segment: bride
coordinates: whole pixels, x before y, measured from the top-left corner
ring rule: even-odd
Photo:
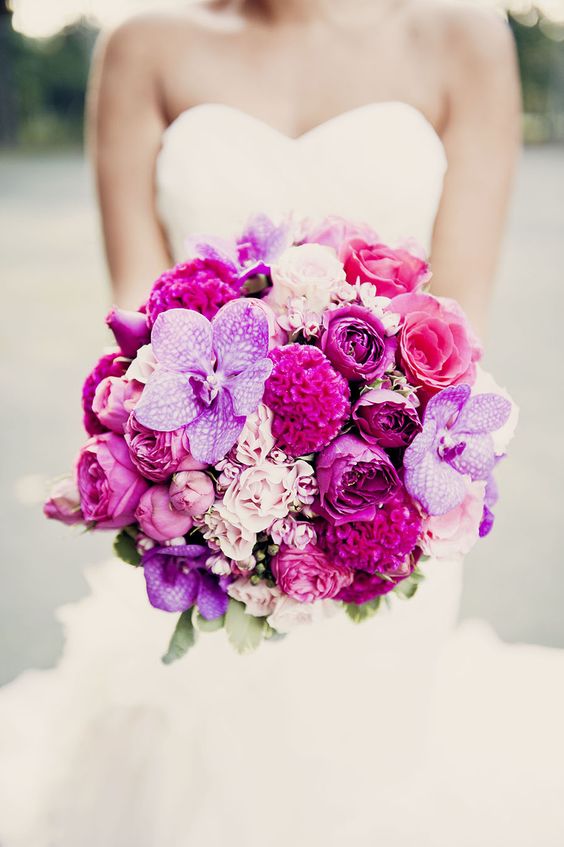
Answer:
[[[91,595],[60,612],[68,636],[63,659],[53,672],[29,672],[0,693],[0,844],[4,847],[257,847],[341,847],[442,847],[559,846],[564,840],[561,714],[564,659],[556,650],[501,645],[486,625],[474,623],[455,629],[461,583],[460,561],[429,561],[426,579],[413,601],[396,604],[358,627],[338,616],[242,658],[231,652],[222,633],[207,636],[186,659],[166,668],[159,661],[173,625],[171,617],[148,606],[140,573],[114,561],[90,569]],[[98,52],[91,88],[90,124],[107,254],[116,302],[136,309],[163,268],[183,258],[183,240],[193,232],[233,233],[253,211],[321,217],[331,212],[372,224],[386,242],[413,235],[432,252],[434,292],[458,299],[482,331],[518,146],[519,96],[513,49],[508,30],[499,19],[473,9],[424,0],[246,0],[206,4],[177,14],[137,17],[113,33]]]

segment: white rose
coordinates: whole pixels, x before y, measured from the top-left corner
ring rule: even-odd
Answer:
[[[309,311],[320,313],[326,309],[333,293],[345,279],[345,271],[333,248],[317,244],[305,244],[288,248],[271,268],[272,288],[265,300],[278,315],[283,311],[289,300],[299,297],[304,297]]]
[[[273,413],[265,404],[261,403],[255,412],[247,417],[245,425],[238,439],[236,447],[236,455],[237,461],[246,466],[253,466],[263,462],[274,447],[275,443],[271,427]]]
[[[303,603],[283,594],[276,602],[274,609],[267,619],[268,624],[279,633],[287,633],[299,626],[313,623],[332,616],[338,608],[334,601],[328,600],[322,600],[311,603]]]
[[[227,590],[230,597],[245,604],[245,612],[250,615],[258,617],[265,617],[269,615],[273,612],[276,602],[281,595],[280,590],[275,586],[269,587],[264,579],[254,585],[249,578],[241,578],[230,584]]]

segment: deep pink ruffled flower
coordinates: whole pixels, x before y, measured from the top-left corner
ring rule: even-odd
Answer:
[[[381,507],[372,521],[355,521],[335,526],[323,520],[316,521],[318,544],[333,560],[358,571],[352,585],[341,592],[338,597],[348,602],[363,602],[393,589],[394,585],[409,576],[413,569],[411,555],[416,549],[422,530],[422,520],[419,512],[402,486],[395,496]]]
[[[123,358],[121,352],[112,352],[101,357],[84,382],[82,390],[83,424],[88,434],[92,436],[107,431],[107,427],[102,424],[92,410],[92,405],[96,389],[101,381],[107,377],[119,377],[123,376],[128,366],[129,362]]]
[[[292,344],[271,351],[269,355],[274,364],[274,369],[266,383],[264,402],[274,413],[272,431],[279,447],[291,456],[306,455],[324,448],[337,435],[350,413],[350,393],[348,383],[333,367],[321,350],[311,346]]]
[[[176,308],[184,308],[196,311],[210,320],[224,304],[240,296],[240,284],[235,265],[218,257],[210,258],[197,257],[186,263],[179,264],[162,274],[154,284],[146,305],[149,327],[153,326],[159,314],[165,311]]]
[[[283,547],[270,563],[277,584],[283,593],[300,602],[311,603],[321,599],[332,598],[352,582],[353,572],[351,568],[331,559],[317,546],[310,544],[304,548]]]

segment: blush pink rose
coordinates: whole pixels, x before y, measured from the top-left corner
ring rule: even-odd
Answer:
[[[138,522],[143,533],[154,540],[162,542],[183,536],[193,527],[192,517],[184,512],[180,512],[174,509],[171,503],[168,488],[163,485],[157,485],[148,489],[141,497],[134,516]]]
[[[190,456],[189,451],[189,443],[184,428],[168,432],[158,432],[145,427],[131,413],[125,425],[125,440],[130,452],[132,461],[144,477],[156,482],[164,481],[177,471],[182,461]]]
[[[288,248],[271,267],[272,287],[263,299],[277,315],[281,315],[291,298],[304,297],[309,310],[320,314],[329,305],[332,293],[345,279],[343,267],[334,250],[320,244],[304,244]]]
[[[351,584],[354,574],[352,569],[338,563],[331,561],[321,549],[313,545],[308,545],[304,550],[284,546],[271,562],[271,568],[277,584],[283,593],[302,603],[312,603],[318,600],[335,597],[341,590]]]
[[[463,312],[454,301],[436,298],[428,294],[406,294],[395,297],[390,304],[390,310],[402,317],[399,339],[400,356],[409,380],[415,384],[421,384],[428,394],[433,394],[449,386],[464,383],[473,384],[476,377],[476,364],[482,356],[481,345],[473,333]]]
[[[92,437],[83,447],[78,457],[76,469],[76,480],[80,498],[80,503],[85,521],[95,523],[98,529],[112,529],[124,527],[134,522],[136,509],[143,494],[148,489],[148,484],[139,473],[132,461],[124,438],[114,433],[109,432]]]
[[[420,546],[424,554],[440,559],[453,558],[466,555],[472,548],[479,537],[479,529],[482,518],[485,492],[485,482],[476,482],[471,485],[467,495],[460,505],[443,515],[429,517],[423,523],[423,533]]]
[[[101,424],[109,430],[119,434],[123,434],[125,425],[131,412],[141,396],[143,386],[135,381],[113,376],[109,376],[103,379],[97,386],[92,403],[92,410]]]
[[[236,580],[229,585],[226,592],[234,599],[244,603],[246,613],[252,616],[261,617],[265,617],[271,614],[274,610],[277,599],[281,596],[280,591],[276,586],[269,586],[266,581],[262,580],[255,584],[248,578],[243,577]]]
[[[338,215],[330,215],[320,221],[316,222],[307,221],[304,225],[303,243],[316,243],[331,247],[338,251],[344,243],[354,238],[361,238],[370,243],[378,243],[378,237],[376,233],[368,224],[352,222]]]
[[[392,248],[382,243],[371,242],[361,237],[352,237],[341,247],[340,256],[344,266],[347,280],[350,284],[369,282],[375,286],[378,296],[394,297],[399,294],[418,291],[430,277],[429,266],[423,257],[404,248]]]

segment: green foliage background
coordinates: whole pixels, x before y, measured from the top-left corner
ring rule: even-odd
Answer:
[[[37,149],[80,144],[82,140],[85,93],[91,53],[98,32],[84,21],[67,28],[49,40],[31,39],[13,31],[6,5],[0,1],[0,145]],[[562,33],[552,32],[540,13],[534,7],[525,18],[509,17],[518,52],[523,91],[525,138],[530,141],[564,141],[564,40],[556,40]]]

